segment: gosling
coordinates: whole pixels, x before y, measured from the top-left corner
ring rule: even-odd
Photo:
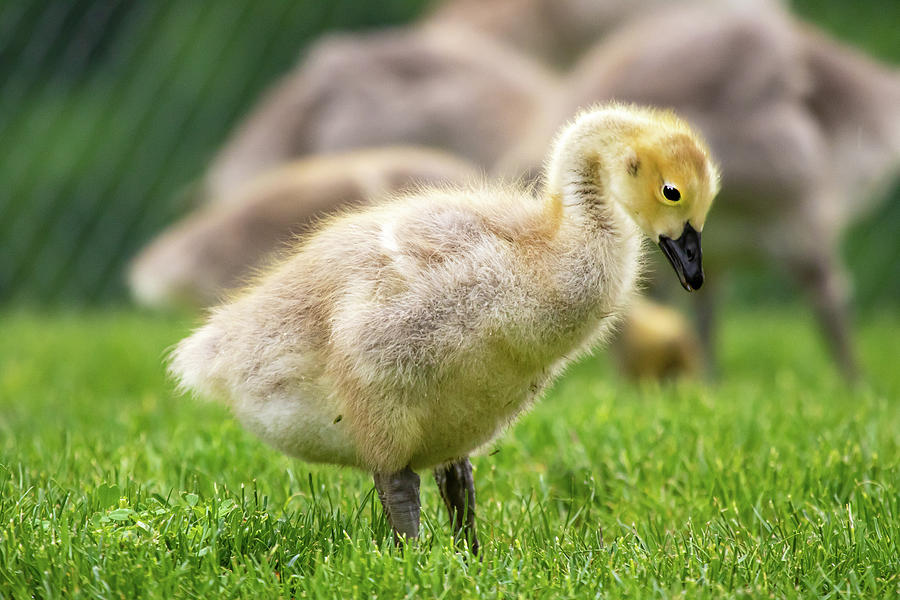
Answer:
[[[317,41],[305,54],[305,59],[266,92],[230,135],[204,175],[202,194],[214,201],[258,173],[298,156],[376,146],[407,144],[429,146],[454,153],[488,170],[546,109],[545,104],[559,86],[559,78],[543,66],[486,35],[462,27],[434,24],[424,27],[393,28],[375,32],[328,35]]]
[[[578,106],[615,99],[670,107],[687,116],[709,139],[720,162],[725,183],[717,204],[715,237],[706,239],[717,260],[707,266],[713,272],[736,269],[761,258],[784,270],[806,294],[835,363],[849,381],[858,377],[858,362],[853,342],[848,277],[840,259],[839,242],[843,232],[885,195],[886,187],[900,172],[900,72],[864,56],[772,6],[721,7],[703,2],[680,5],[636,19],[586,53],[569,76],[555,118],[535,119],[536,126],[503,161],[505,173],[534,172],[558,123],[565,122]],[[696,301],[700,337],[710,359],[714,359],[714,296],[708,288]],[[675,35],[658,35],[662,31],[679,33]]]
[[[621,373],[633,380],[666,380],[680,378],[697,378],[702,375],[704,354],[700,340],[683,314],[672,308],[641,297],[635,299],[622,321],[619,335],[610,347]]]
[[[419,536],[419,469],[432,468],[457,538],[477,553],[474,483],[469,455],[492,440],[540,395],[567,363],[605,338],[634,294],[641,261],[641,233],[659,243],[687,291],[703,284],[700,238],[708,210],[718,190],[718,171],[703,140],[673,113],[612,103],[582,113],[556,138],[546,169],[547,186],[540,195],[507,186],[423,190],[331,219],[302,241],[294,254],[229,303],[214,309],[207,323],[175,347],[169,368],[183,389],[224,399],[244,425],[275,448],[304,460],[345,465],[370,471],[397,543]]]
[[[475,166],[449,154],[428,148],[410,147],[374,148],[302,158],[279,166],[254,177],[228,194],[213,199],[157,236],[132,262],[129,272],[129,284],[136,301],[143,306],[159,309],[186,308],[195,309],[216,304],[231,290],[238,288],[296,236],[303,234],[312,223],[328,214],[363,205],[385,193],[412,189],[417,186],[472,181],[478,172]]]

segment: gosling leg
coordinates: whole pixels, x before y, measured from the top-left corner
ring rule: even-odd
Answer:
[[[697,298],[695,305],[698,333],[703,352],[705,375],[711,379],[716,379],[719,374],[718,355],[716,346],[717,338],[717,317],[715,293],[714,287],[707,283],[704,288],[696,292]]]
[[[472,466],[467,457],[458,461],[438,468],[434,470],[434,477],[450,517],[454,535],[457,541],[466,540],[473,554],[478,554],[479,544],[475,529],[475,493]]]
[[[394,540],[397,545],[402,545],[404,538],[414,539],[418,537],[420,520],[420,502],[419,489],[420,479],[418,475],[408,467],[394,473],[374,473],[374,482],[386,516],[392,528],[394,535]]]
[[[848,286],[840,262],[834,256],[824,254],[805,258],[791,263],[793,274],[810,298],[830,353],[846,379],[851,382],[857,381],[860,375],[853,343]]]

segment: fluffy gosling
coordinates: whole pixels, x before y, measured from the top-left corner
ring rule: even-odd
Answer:
[[[297,156],[375,146],[410,144],[441,148],[489,169],[546,109],[545,104],[560,83],[557,76],[534,61],[487,36],[465,28],[433,23],[427,27],[393,28],[374,32],[331,35],[321,38],[305,54],[303,61],[271,87],[240,122],[210,165],[203,182],[203,195],[214,200],[258,173]]]
[[[706,241],[716,260],[707,265],[711,273],[725,273],[761,259],[785,271],[807,295],[836,364],[850,381],[858,376],[858,363],[853,342],[848,277],[840,258],[839,240],[848,227],[876,204],[900,171],[900,70],[882,65],[768,5],[730,6],[688,2],[637,18],[591,49],[578,63],[567,80],[555,119],[534,120],[535,128],[504,161],[503,173],[534,172],[556,127],[581,106],[613,99],[668,107],[689,118],[708,138],[720,163],[725,184],[717,202],[715,231]],[[714,295],[707,289],[696,301],[701,340],[710,358],[714,358]],[[679,32],[675,35],[659,35],[660,31]]]
[[[218,304],[228,291],[238,288],[294,238],[307,230],[313,222],[329,214],[365,204],[385,193],[412,189],[418,186],[473,181],[479,172],[475,166],[446,153],[422,147],[384,147],[308,157],[278,166],[252,178],[231,193],[213,199],[163,232],[148,244],[132,262],[129,272],[129,284],[137,303],[154,308],[198,308]]]
[[[491,441],[536,398],[572,358],[603,340],[631,299],[639,274],[642,234],[659,243],[686,290],[703,284],[699,236],[718,186],[718,172],[703,141],[673,113],[615,104],[587,110],[562,130],[551,150],[543,194],[505,186],[423,190],[329,220],[305,239],[292,256],[230,302],[213,310],[208,322],[175,348],[170,369],[184,389],[224,399],[244,425],[276,448],[305,460],[357,467],[370,471],[397,541],[419,536],[419,469],[433,468],[456,534],[478,550],[474,518],[475,494],[469,454]]]
[[[686,318],[678,311],[645,298],[636,298],[623,319],[619,336],[611,345],[611,352],[615,357],[621,373],[634,380],[666,380],[680,377],[697,378],[703,373],[703,349],[699,339]]]

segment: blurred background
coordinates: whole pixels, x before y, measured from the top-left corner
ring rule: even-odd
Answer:
[[[296,64],[310,42],[327,31],[368,29],[411,21],[429,7],[429,0],[262,0],[254,2],[184,2],[157,0],[0,0],[0,304],[95,306],[128,303],[124,274],[128,261],[159,231],[190,210],[188,195],[179,192],[200,175],[237,121],[254,103],[261,91]],[[852,277],[857,310],[898,306],[900,295],[900,189],[895,184],[888,199],[848,233],[843,252]],[[794,0],[789,6],[798,15],[888,64],[900,65],[900,1],[879,0],[851,3],[841,0]],[[779,302],[793,297],[793,292],[769,266],[743,271],[727,292],[731,303]]]

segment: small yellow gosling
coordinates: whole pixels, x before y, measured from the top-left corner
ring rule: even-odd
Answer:
[[[171,371],[184,389],[225,399],[243,424],[277,449],[306,460],[352,466],[373,472],[375,484],[397,539],[417,537],[419,528],[419,479],[414,470],[432,467],[455,528],[477,550],[474,526],[474,487],[468,455],[489,442],[535,399],[570,360],[602,341],[631,299],[640,270],[641,234],[660,244],[687,290],[703,284],[699,236],[718,186],[718,172],[703,141],[673,113],[612,103],[582,113],[557,137],[548,160],[545,191],[537,197],[527,190],[498,186],[424,190],[332,219],[305,239],[294,254],[231,302],[213,310],[208,322],[179,344],[172,355]]]
[[[611,349],[623,374],[635,380],[660,380],[681,377],[700,377],[703,369],[703,351],[701,342],[686,318],[679,311],[644,298],[636,298],[623,320],[619,334],[611,345]]]

